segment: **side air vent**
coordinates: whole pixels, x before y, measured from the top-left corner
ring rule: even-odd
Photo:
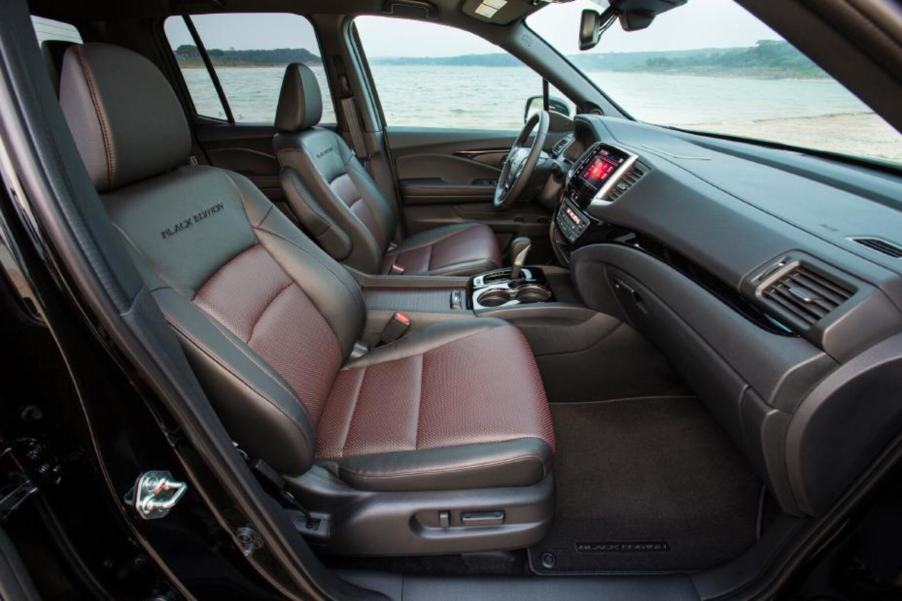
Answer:
[[[902,248],[892,243],[878,238],[868,237],[855,237],[850,240],[893,258],[902,258]]]
[[[607,194],[607,200],[612,202],[616,200],[639,180],[644,175],[645,171],[636,163],[611,190]]]
[[[806,326],[814,324],[852,297],[856,290],[802,264],[797,264],[765,287],[761,293],[762,297],[782,313]]]

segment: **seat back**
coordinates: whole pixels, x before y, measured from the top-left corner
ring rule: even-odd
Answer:
[[[316,429],[335,378],[362,330],[365,310],[358,285],[348,272],[307,238],[242,175],[213,167],[188,165],[190,137],[184,113],[168,82],[153,64],[134,52],[112,45],[91,43],[66,50],[60,89],[61,104],[80,153],[112,219],[149,288],[176,334],[201,382],[231,435],[251,456],[262,458],[285,474],[301,474],[309,468],[314,458]]]
[[[282,167],[281,182],[289,202],[306,229],[333,258],[366,273],[379,273],[382,268],[383,257],[398,228],[398,218],[391,203],[384,196],[344,140],[334,131],[316,126],[321,118],[322,104],[320,89],[312,71],[306,65],[295,63],[286,67],[275,119],[274,149]]]

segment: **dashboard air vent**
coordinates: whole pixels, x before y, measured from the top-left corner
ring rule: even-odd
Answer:
[[[639,165],[635,164],[612,189],[607,193],[607,201],[613,201],[617,199],[638,181],[645,173]]]
[[[764,299],[789,316],[805,325],[812,325],[824,317],[851,297],[855,291],[847,286],[832,279],[801,264],[798,264],[766,287],[761,294]]]
[[[850,239],[871,249],[894,258],[902,258],[902,248],[892,243],[878,238],[868,237],[858,237]]]

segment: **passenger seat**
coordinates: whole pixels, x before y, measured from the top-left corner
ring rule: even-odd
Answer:
[[[285,73],[276,114],[274,148],[282,168],[281,182],[289,202],[306,229],[332,257],[360,271],[373,274],[436,275],[471,275],[501,267],[501,257],[496,238],[488,226],[477,223],[452,224],[421,232],[394,244],[399,228],[399,216],[342,138],[332,130],[318,127],[322,112],[321,91],[313,73],[306,65],[295,63],[288,66]]]
[[[210,166],[188,165],[191,144],[187,120],[173,91],[160,71],[141,55],[113,45],[89,43],[66,50],[61,78],[60,103],[88,172],[146,285],[179,339],[194,370],[231,436],[251,458],[260,459],[286,477],[295,495],[328,526],[318,541],[334,552],[373,555],[449,553],[528,546],[542,537],[553,515],[552,463],[554,436],[549,409],[535,360],[520,330],[496,319],[458,319],[425,327],[393,343],[350,358],[367,318],[360,287],[350,273],[305,236],[243,175]]]

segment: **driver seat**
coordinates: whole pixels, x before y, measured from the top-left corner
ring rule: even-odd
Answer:
[[[439,275],[472,275],[501,267],[501,256],[496,237],[487,225],[470,222],[456,223],[421,232],[395,243],[400,237],[399,218],[391,202],[386,199],[344,140],[332,130],[318,127],[322,112],[321,91],[313,73],[305,64],[293,63],[286,68],[276,113],[274,147],[281,169],[280,181],[290,205],[310,235],[334,258],[357,270],[372,274]]]

